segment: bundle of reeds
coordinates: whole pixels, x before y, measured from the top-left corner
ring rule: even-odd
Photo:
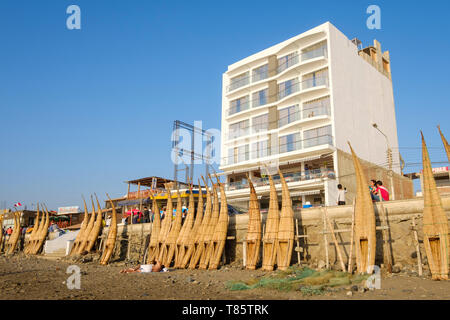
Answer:
[[[274,269],[274,265],[276,261],[276,242],[278,233],[279,223],[279,208],[277,192],[275,186],[273,179],[271,175],[269,175],[270,191],[269,208],[265,226],[265,232],[263,240],[263,256],[262,269],[267,271],[271,271]]]
[[[35,221],[32,232],[31,233],[29,237],[28,241],[25,242],[24,251],[25,255],[26,254],[30,253],[30,248],[32,247],[31,243],[32,244],[36,236],[37,231],[39,227],[39,220],[40,212],[39,203],[37,203],[37,211]],[[0,244],[1,246],[1,242]]]
[[[358,273],[372,273],[375,264],[376,248],[376,232],[375,213],[369,190],[367,187],[367,180],[359,160],[354,151],[349,141],[348,143],[351,150],[355,171],[357,189],[355,203],[355,214],[354,237],[355,244],[357,269]]]
[[[95,221],[94,225],[89,234],[88,237],[85,249],[88,253],[91,251],[97,241],[99,235],[102,228],[102,219],[103,221],[102,215],[102,211],[97,197],[95,194],[98,209],[97,212],[97,217]]]
[[[49,224],[50,222],[48,210],[45,205],[45,219],[38,233],[36,238],[37,240],[32,252],[34,254],[38,254],[40,251],[43,245],[48,233]]]
[[[5,253],[8,255],[14,254],[15,251],[17,247],[18,241],[20,237],[20,220],[21,212],[14,212],[14,226],[13,231],[9,239],[8,244],[8,251]]]
[[[441,198],[437,189],[432,170],[431,163],[423,134],[421,131],[422,143],[423,173],[423,188],[424,204],[423,221],[424,245],[429,265],[433,280],[448,280],[449,272],[449,252],[448,223],[446,214],[443,208]]]
[[[224,185],[220,181],[216,174],[217,183],[219,186],[221,195],[220,212],[218,220],[212,236],[211,243],[211,253],[209,265],[209,270],[214,270],[218,268],[225,246],[227,235],[228,225],[229,219],[228,212],[228,208],[225,190]]]
[[[34,250],[36,246],[39,241],[39,235],[43,227],[43,225],[45,221],[45,213],[43,205],[42,208],[42,215],[40,220],[37,216],[35,225],[33,228],[34,236],[30,237],[30,241],[28,245],[27,254],[34,254]]]
[[[191,183],[189,186],[190,195],[189,193],[189,199],[188,210],[185,217],[181,230],[176,243],[177,245],[177,254],[175,262],[175,268],[184,268],[182,265],[191,238],[195,237],[191,234],[194,222],[195,214],[195,202],[192,185]]]
[[[292,256],[294,237],[294,215],[292,207],[292,204],[287,184],[281,171],[278,170],[280,177],[282,185],[282,206],[280,215],[280,219],[277,238],[276,244],[277,248],[277,267],[281,270],[285,270],[289,267]]]
[[[109,229],[105,244],[105,246],[100,260],[100,264],[103,265],[107,265],[109,262],[114,252],[115,244],[116,244],[117,230],[117,215],[115,206],[107,193],[107,196],[111,205],[112,209],[112,213],[111,222],[109,226]]]
[[[202,175],[202,179],[204,182],[207,194],[207,198],[206,202],[204,215],[198,232],[195,240],[196,246],[195,250],[192,254],[191,260],[189,264],[189,269],[195,269],[197,265],[201,261],[206,258],[203,257],[207,254],[207,244],[206,240],[207,236],[207,230],[210,223],[212,212],[212,200],[211,193],[205,180]]]
[[[153,200],[152,207],[153,216],[152,229],[149,244],[148,252],[147,257],[147,264],[149,264],[153,262],[159,255],[159,247],[158,242],[159,236],[161,229],[161,221],[160,214],[158,206],[156,199],[152,193],[151,192],[152,202]]]
[[[95,213],[95,206],[93,201],[93,197],[91,195],[92,211],[92,212],[88,223],[80,241],[80,246],[79,244],[77,254],[81,254],[85,251],[88,241],[89,235],[94,227],[96,214]]]
[[[255,270],[259,257],[260,246],[261,242],[261,217],[259,204],[256,192],[253,184],[251,180],[247,174],[250,191],[250,195],[248,217],[248,224],[246,237],[244,242],[246,247],[246,269]]]
[[[202,256],[200,260],[199,269],[203,270],[207,270],[213,251],[213,247],[211,242],[214,231],[218,221],[219,215],[219,204],[217,187],[212,180],[210,175],[209,177],[212,183],[213,193],[213,204],[211,217],[207,226],[206,227],[204,236],[203,241],[206,245],[206,253]]]
[[[185,268],[193,256],[199,242],[201,233],[200,230],[203,218],[203,197],[202,188],[199,179],[198,183],[199,187],[199,195],[196,214],[195,219],[188,241],[188,247],[181,263],[180,264],[180,268]]]
[[[84,217],[82,222],[81,223],[80,231],[77,235],[71,250],[70,255],[73,255],[77,253],[81,244],[83,238],[86,231],[89,219],[89,215],[84,197],[83,196],[84,208]]]
[[[0,215],[0,230],[3,230],[3,227],[4,215]],[[1,251],[1,250],[3,242],[3,236],[4,238],[3,232],[1,232],[0,237],[0,253]]]
[[[167,267],[171,266],[172,260],[176,260],[177,255],[176,248],[177,248],[176,243],[179,234],[181,229],[182,221],[182,201],[180,195],[179,189],[177,189],[177,203],[175,220],[172,223],[170,231],[165,242],[167,253],[165,259],[162,263]]]
[[[158,259],[161,263],[164,261],[167,254],[167,248],[165,242],[170,230],[172,222],[172,217],[173,207],[171,189],[169,184],[166,184],[167,200],[167,205],[166,209],[165,216],[161,223],[161,228],[158,239],[159,254]]]
[[[448,142],[442,132],[440,128],[440,126],[438,126],[438,129],[442,140],[444,145],[444,148],[446,152],[448,158],[448,162],[450,162],[450,146]]]

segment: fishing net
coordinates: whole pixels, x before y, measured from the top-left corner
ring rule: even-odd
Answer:
[[[278,271],[268,276],[263,277],[246,281],[230,281],[226,283],[227,289],[234,291],[247,290],[259,288],[273,289],[283,291],[299,291],[304,295],[313,295],[322,294],[325,289],[327,288],[360,283],[368,278],[370,275],[353,275],[345,272],[329,270],[321,271],[317,271],[307,267],[301,268],[295,267],[291,267],[284,271]]]

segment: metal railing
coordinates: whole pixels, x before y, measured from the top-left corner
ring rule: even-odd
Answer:
[[[228,110],[228,115],[230,116],[236,113],[238,113],[242,111],[248,110],[250,108],[250,104],[249,101],[247,101],[239,105],[231,106]]]
[[[330,106],[324,105],[321,106],[313,107],[302,110],[302,117],[303,119],[310,118],[322,115],[330,115]]]
[[[305,170],[305,172],[291,173],[287,173],[283,175],[287,183],[320,179],[327,178],[332,179],[336,178],[334,170],[327,170],[315,169],[313,170]],[[247,179],[238,182],[226,183],[226,190],[229,191],[242,189],[249,188]],[[251,179],[255,187],[266,186],[270,186],[268,177],[263,177],[261,178],[255,178]],[[275,184],[280,184],[281,181],[279,174],[272,176]]]
[[[291,67],[299,63],[299,55],[300,54],[296,53],[294,55],[289,58],[284,62],[277,67],[277,74],[278,74]]]
[[[303,52],[302,52],[301,56],[301,60],[302,62],[305,61],[315,58],[320,57],[327,57],[327,48],[326,46],[314,50]]]
[[[228,87],[228,92],[232,91],[236,89],[246,85],[250,83],[250,77],[248,74],[247,76],[240,78],[236,80],[231,80],[231,82],[229,86]]]
[[[313,78],[304,80],[301,83],[301,89],[304,90],[315,87],[320,86],[324,86],[328,87],[329,85],[329,81],[328,76],[321,76]]]

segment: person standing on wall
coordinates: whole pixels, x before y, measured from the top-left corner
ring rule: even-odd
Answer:
[[[338,194],[337,201],[337,205],[344,205],[346,204],[345,199],[345,193],[347,192],[346,188],[343,188],[342,184],[338,184],[337,189],[338,187]]]

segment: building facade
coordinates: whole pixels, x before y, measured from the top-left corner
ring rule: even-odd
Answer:
[[[386,139],[392,149],[398,148],[397,132],[389,53],[381,51],[381,45],[375,40],[374,45],[363,49],[358,48],[358,42],[350,40],[335,27],[328,22],[230,65],[223,75],[222,108],[221,169],[227,177],[227,195],[231,202],[245,201],[248,194],[247,175],[256,185],[258,193],[264,200],[268,195],[267,173],[275,174],[278,167],[286,176],[295,207],[308,202],[313,205],[332,205],[336,204],[337,184],[353,174],[346,172],[345,178],[341,173],[348,166],[349,140],[360,158],[382,170],[386,164]],[[407,179],[399,174],[401,170],[393,168],[395,180]],[[373,126],[374,122],[384,132],[385,138]],[[405,195],[396,191],[397,199]],[[355,190],[348,190],[351,198]]]

